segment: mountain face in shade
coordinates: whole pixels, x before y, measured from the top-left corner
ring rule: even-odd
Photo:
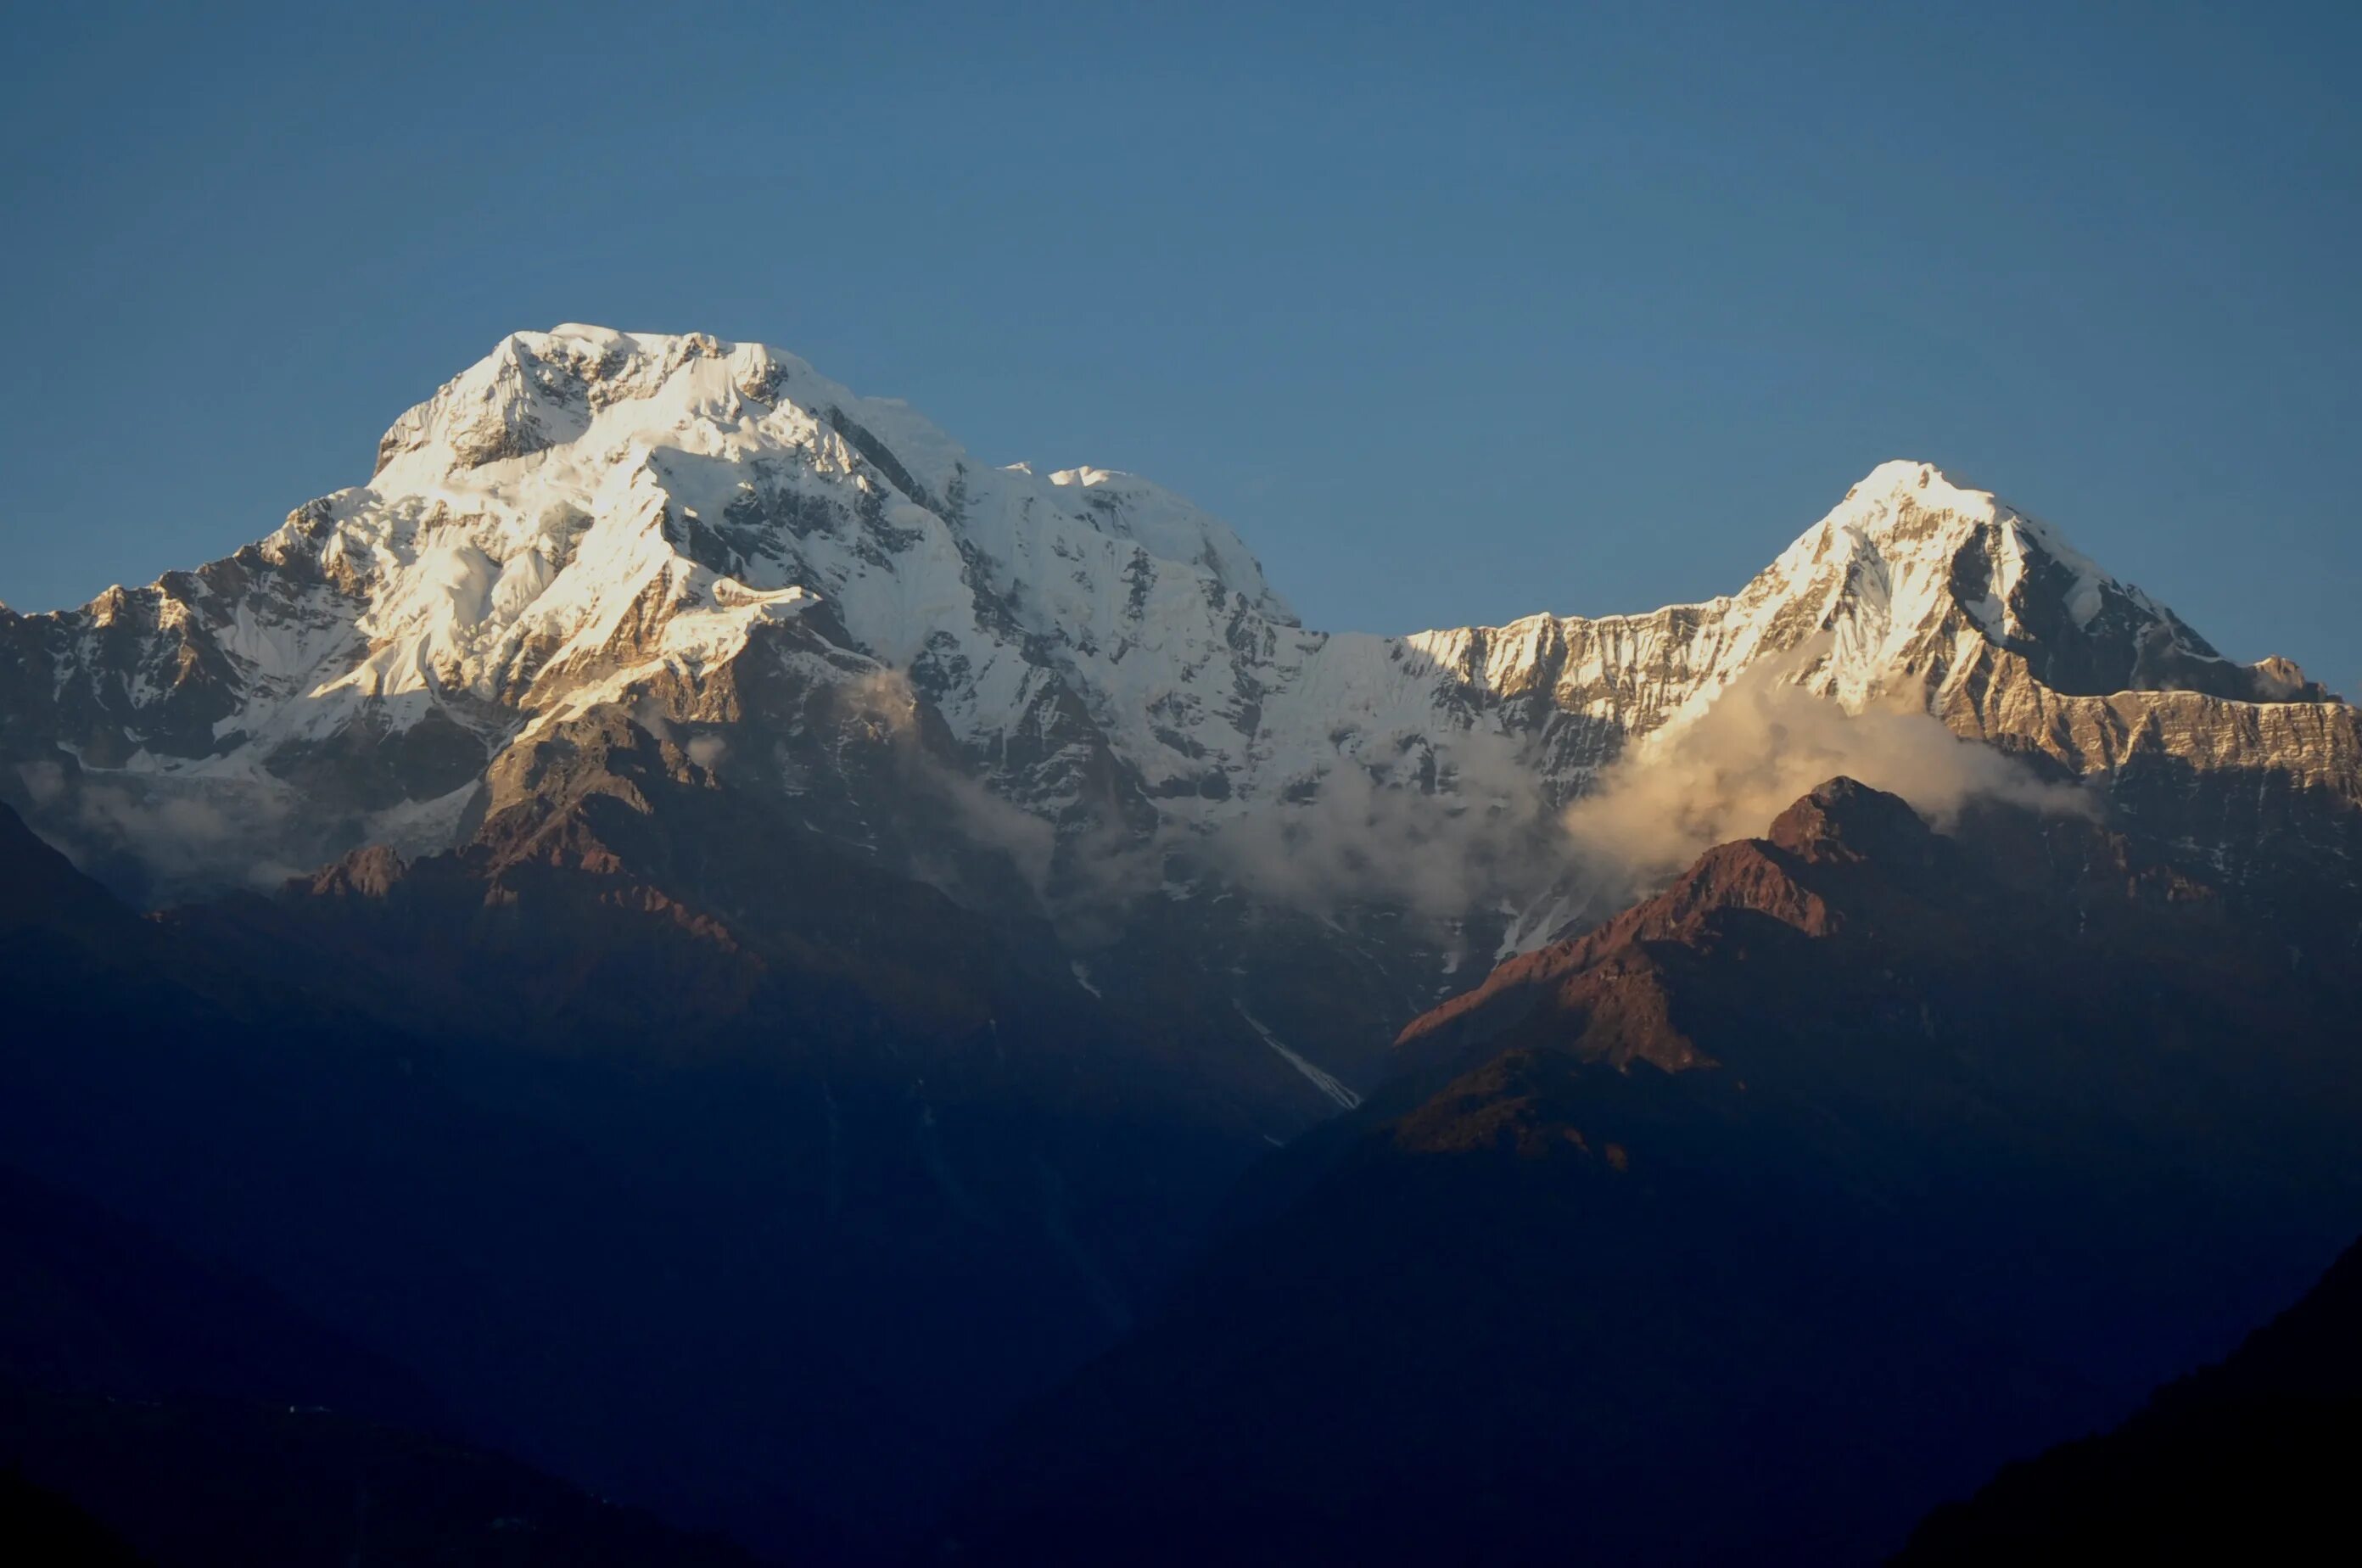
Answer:
[[[57,1568],[140,1568],[142,1559],[127,1542],[68,1498],[27,1481],[14,1470],[0,1470],[0,1540],[17,1559],[42,1562]]]
[[[368,1561],[509,1563],[523,1559],[627,1566],[748,1564],[747,1554],[596,1500],[523,1464],[436,1435],[447,1419],[413,1378],[348,1342],[256,1282],[199,1261],[84,1200],[0,1169],[0,1544],[12,1561],[51,1564],[146,1562],[166,1568]]]
[[[1898,1564],[1970,1564],[2002,1561],[2135,1560],[2302,1561],[2351,1532],[2350,1482],[2362,1453],[2362,1244],[2350,1248],[2295,1305],[2251,1335],[2227,1359],[2164,1387],[2134,1419],[2108,1434],[2075,1441],[2006,1469],[1968,1501],[1940,1508],[1915,1530]]]
[[[1087,467],[1049,474],[986,466],[898,401],[858,397],[789,355],[755,344],[569,326],[514,336],[392,425],[366,483],[304,504],[271,535],[227,559],[56,614],[0,613],[0,795],[105,878],[151,902],[295,874],[372,844],[412,860],[463,846],[503,811],[547,807],[550,755],[591,748],[618,723],[675,748],[768,833],[799,834],[984,913],[1048,925],[1076,988],[1184,997],[1217,1052],[1307,1060],[1293,1113],[1325,1113],[1323,1073],[1365,1088],[1394,1030],[1491,963],[1613,911],[1622,891],[1564,875],[1557,809],[1595,788],[1602,769],[1753,672],[1777,669],[1848,705],[1898,698],[1966,735],[2104,787],[2119,827],[2240,886],[2347,899],[2362,856],[2362,734],[2352,711],[2282,663],[2229,664],[2169,609],[2080,555],[2051,527],[1922,463],[1881,465],[1735,596],[1643,613],[1366,637],[1302,628],[1231,529],[1150,481]]]
[[[1764,837],[1713,849],[1663,892],[1584,937],[1520,958],[1404,1032],[1398,1077],[1262,1168],[1210,1253],[1162,1316],[1034,1414],[944,1527],[942,1548],[956,1561],[1197,1560],[1224,1542],[1257,1542],[1250,1561],[1868,1562],[1899,1544],[1915,1516],[2005,1456],[2122,1412],[2160,1376],[2213,1355],[2312,1272],[2362,1215],[2349,1136],[2362,1100],[2352,972],[2289,973],[2287,954],[2244,936],[2220,894],[2092,823],[1989,808],[1937,835],[1902,801],[1838,778],[1794,804]]]
[[[265,900],[160,920],[134,915],[0,812],[0,981],[10,1008],[0,1046],[0,1143],[17,1165],[257,1281],[374,1357],[407,1369],[456,1437],[694,1526],[729,1529],[766,1551],[831,1562],[849,1537],[912,1531],[994,1424],[1120,1331],[1262,1136],[1220,1126],[1231,1109],[1184,1094],[1130,1098],[1154,1072],[1132,1068],[1114,1088],[1090,1054],[1092,1018],[1058,1015],[1023,988],[998,1016],[1010,1033],[997,1052],[994,1008],[1024,970],[929,888],[903,906],[853,900],[966,961],[865,968],[861,929],[749,952],[657,899],[605,906],[557,868],[522,869],[491,896],[459,867],[392,881],[365,858],[325,878],[318,907],[352,898],[383,918],[388,964],[418,960],[419,997],[402,996],[337,927]],[[520,998],[477,982],[436,900],[473,900],[505,981],[549,988]],[[711,989],[724,1024],[644,1033],[637,1008]],[[932,1098],[915,1101],[900,1073],[924,1068]]]
[[[434,1430],[448,1418],[417,1379],[360,1348],[258,1282],[189,1256],[149,1231],[121,1220],[95,1203],[0,1168],[0,1275],[9,1286],[0,1314],[0,1380],[14,1387],[138,1401],[177,1398],[260,1406],[317,1406],[386,1423]]]

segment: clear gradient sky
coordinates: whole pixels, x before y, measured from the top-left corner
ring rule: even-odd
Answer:
[[[2090,555],[2163,598],[2235,657],[2283,652],[2347,693],[2362,692],[2362,5],[1974,5],[868,6],[14,6],[0,47],[0,600],[45,609],[226,553],[312,495],[365,480],[381,429],[510,330],[577,320],[776,343],[866,393],[906,396],[987,461],[1129,468],[1171,484],[1234,522],[1311,624],[1374,631],[1649,607],[1733,590],[1883,458],[1927,458],[2059,524]]]

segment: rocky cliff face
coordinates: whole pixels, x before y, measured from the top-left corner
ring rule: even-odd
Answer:
[[[1568,888],[1558,811],[1654,734],[1693,721],[1740,679],[1768,671],[1850,708],[1897,699],[2061,776],[2100,779],[2125,821],[2220,872],[2290,879],[2334,901],[2362,863],[2362,735],[2353,712],[2283,663],[2230,664],[2169,611],[2073,552],[2053,529],[1920,463],[1884,464],[1736,596],[1633,616],[1555,617],[1385,638],[1303,629],[1231,529],[1149,481],[1103,471],[987,469],[897,401],[865,399],[765,347],[569,326],[513,336],[388,431],[369,484],[311,502],[231,558],[57,614],[0,614],[0,794],[116,885],[152,900],[288,875],[375,842],[413,856],[450,847],[578,771],[552,765],[619,714],[795,833],[810,833],[981,909],[1053,921],[1088,985],[1207,975],[1281,1036],[1378,1039],[1439,993],[1600,911]],[[1334,977],[1314,1005],[1266,978],[1278,962]]]

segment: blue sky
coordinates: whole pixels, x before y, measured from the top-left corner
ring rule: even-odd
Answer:
[[[987,460],[1123,467],[1164,480],[1232,520],[1313,624],[1381,630],[1646,607],[1732,590],[1883,458],[1928,458],[2046,517],[2242,658],[2282,651],[2347,692],[2362,691],[2362,530],[2355,473],[2361,356],[2362,6],[749,6],[17,7],[0,54],[6,226],[0,298],[11,368],[0,389],[0,600],[42,609],[227,552],[312,495],[365,480],[382,427],[510,330],[574,320],[775,342],[866,393],[907,396]]]

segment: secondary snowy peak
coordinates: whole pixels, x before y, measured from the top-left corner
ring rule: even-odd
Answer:
[[[1926,463],[1896,460],[1874,469],[1827,517],[1794,542],[1748,592],[1819,608],[1821,626],[1837,636],[1832,683],[1849,696],[1873,683],[1880,672],[1915,665],[1942,675],[1964,634],[2023,656],[2044,685],[2070,695],[2184,688],[2256,701],[2288,696],[2248,668],[2231,665],[2172,612],[2072,548],[2057,528]]]
[[[2001,654],[2023,660],[2030,677],[2058,694],[2101,696],[2119,691],[2191,690],[2248,701],[2322,701],[2328,695],[2284,659],[2241,667],[2225,660],[2172,612],[2077,552],[2056,528],[1923,462],[1901,460],[1880,464],[1737,594],[1630,616],[1530,616],[1503,626],[1423,632],[1407,641],[1450,671],[1478,701],[1585,717],[1621,738],[1650,730],[1685,708],[1709,701],[1742,672],[1768,661],[1804,660],[1797,678],[1851,706],[1904,689],[1935,691]],[[1578,746],[1595,762],[1612,750]]]

